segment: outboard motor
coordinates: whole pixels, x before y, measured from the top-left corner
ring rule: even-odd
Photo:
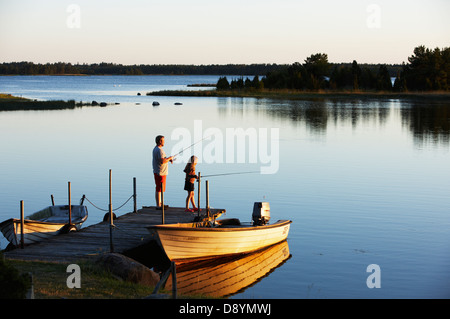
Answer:
[[[254,204],[252,216],[253,224],[255,226],[260,226],[264,225],[268,223],[270,219],[270,206],[268,202],[255,202]]]

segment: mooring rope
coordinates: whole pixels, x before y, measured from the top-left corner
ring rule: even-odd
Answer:
[[[135,195],[131,195],[122,205],[118,207],[113,209],[115,211],[119,210],[120,209],[126,205],[131,199]],[[92,205],[96,208],[102,211],[108,212],[110,210],[108,209],[103,209],[99,207],[93,203],[85,196],[85,199]]]

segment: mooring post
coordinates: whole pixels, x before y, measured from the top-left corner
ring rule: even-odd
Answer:
[[[112,253],[114,252],[113,239],[113,233],[112,235],[113,229],[113,220],[112,201],[112,171],[110,168],[109,173],[109,205],[110,223],[110,252]]]
[[[20,205],[21,223],[21,234],[20,245],[23,250],[24,246],[24,201],[22,200],[20,201]]]
[[[136,177],[134,177],[133,180],[133,191],[134,207],[134,213],[138,212],[137,211],[137,200],[136,183]]]
[[[69,213],[69,227],[72,223],[71,222],[72,216],[71,199],[71,183],[69,180],[68,185],[68,197]]]
[[[210,211],[209,198],[209,180],[206,180],[206,204],[207,216],[209,219],[210,215]]]
[[[200,208],[201,186],[201,174],[199,171],[198,176],[198,201],[197,205],[198,209],[198,218],[200,215]]]
[[[165,219],[164,202],[164,183],[161,183],[161,203],[162,219],[162,224],[165,224]]]
[[[176,270],[176,266],[175,262],[172,261],[171,263],[172,277],[172,297],[173,299],[177,299],[177,285]]]

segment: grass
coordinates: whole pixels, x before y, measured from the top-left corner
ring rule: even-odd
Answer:
[[[0,93],[0,111],[30,110],[50,110],[71,109],[88,105],[91,105],[87,103],[77,103],[73,100],[63,101],[65,100],[57,100],[41,101],[35,100],[19,97],[13,96],[9,94]]]
[[[0,93],[0,101],[3,102],[12,102],[23,101],[27,101],[28,99],[20,97],[13,96],[10,94],[8,94]]]
[[[154,288],[146,286],[123,281],[114,276],[108,271],[101,268],[93,262],[81,261],[75,264],[80,265],[81,273],[81,288],[67,288],[67,280],[71,273],[66,271],[69,264],[34,261],[25,261],[9,260],[7,261],[21,273],[31,273],[33,277],[34,295],[35,299],[139,299],[143,298],[151,294]]]

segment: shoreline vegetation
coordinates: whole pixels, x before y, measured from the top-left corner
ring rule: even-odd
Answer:
[[[229,81],[226,76],[220,77],[216,85],[216,90],[195,91],[164,91],[147,93],[147,95],[200,96],[254,97],[267,98],[299,99],[324,97],[329,98],[405,98],[448,99],[450,91],[450,48],[429,50],[423,46],[414,48],[414,54],[408,58],[409,63],[403,65],[394,78],[386,65],[379,65],[378,70],[365,66],[361,66],[354,60],[351,65],[334,65],[328,62],[328,55],[323,53],[313,54],[304,60],[303,65],[297,62],[284,68],[266,73],[261,79],[257,74],[252,79],[248,77],[244,80],[243,76]]]
[[[332,91],[334,90],[327,91],[323,90],[317,91],[306,91],[283,89],[263,89],[259,90],[200,90],[196,91],[190,90],[169,90],[149,92],[145,95],[150,96],[171,96],[208,97],[228,97],[282,99],[298,100],[305,99],[317,99],[321,98],[326,99],[415,99],[438,100],[450,100],[450,92],[442,91],[418,92],[394,92],[382,91],[378,92],[374,91]]]
[[[300,99],[323,98],[333,99],[354,98],[362,99],[369,98],[449,100],[450,96],[450,48],[432,50],[420,45],[414,49],[412,56],[408,57],[408,63],[400,65],[372,64],[358,64],[355,60],[351,63],[329,63],[327,54],[321,53],[313,54],[305,59],[303,64],[297,62],[291,65],[262,64],[242,65],[202,65],[198,66],[188,65],[152,65],[126,66],[108,63],[75,65],[60,63],[42,65],[29,62],[0,63],[0,75],[68,75],[146,75],[155,74],[178,75],[208,75],[231,74],[239,78],[229,81],[226,76],[221,76],[216,84],[191,84],[187,87],[211,87],[215,89],[162,91],[145,93],[149,96],[186,96],[209,97],[244,97],[286,99]],[[0,94],[0,110],[48,110],[80,107],[89,105],[96,106],[97,102],[87,103],[70,101],[41,101],[17,98],[7,94]],[[253,79],[247,77],[244,81],[244,75],[254,75]],[[99,106],[107,106],[104,102]]]
[[[450,92],[446,91],[411,92],[367,91],[322,90],[314,91],[306,91],[287,89],[261,89],[257,90],[251,89],[231,90],[225,90],[210,89],[206,90],[170,90],[150,92],[146,93],[147,96],[201,97],[220,97],[247,98],[293,100],[324,99],[342,100],[343,99],[408,99],[434,101],[450,101]],[[0,93],[0,111],[37,110],[43,111],[48,110],[55,110],[72,109],[90,106],[98,106],[103,107],[117,103],[97,103],[96,101],[88,102],[77,102],[74,100],[54,100],[42,101],[13,96],[9,94]],[[213,87],[213,85],[199,84],[192,87]]]
[[[20,97],[14,96],[10,94],[0,93],[0,111],[6,111],[29,110],[53,110],[74,109],[79,107],[88,106],[106,106],[106,103],[97,103],[96,101],[92,101],[92,103],[82,102],[77,102],[74,100],[44,100],[36,100]]]

